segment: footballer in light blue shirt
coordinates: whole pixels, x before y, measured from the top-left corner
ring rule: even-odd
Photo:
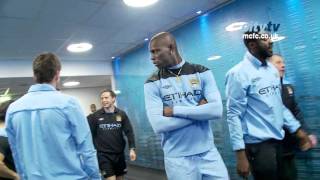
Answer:
[[[77,100],[56,90],[57,83],[59,82],[61,65],[57,56],[51,53],[46,53],[38,56],[33,62],[33,70],[35,79],[37,84],[31,86],[28,93],[10,105],[6,115],[6,130],[13,155],[17,171],[22,180],[86,180],[91,179],[96,180],[101,179],[99,172],[97,159],[88,123],[84,114]]]
[[[284,132],[283,127],[289,129],[291,133],[296,133],[301,140],[304,149],[308,149],[309,145],[306,134],[299,128],[300,124],[283,104],[281,97],[281,87],[279,74],[276,68],[270,63],[266,59],[272,55],[272,43],[271,39],[265,36],[271,34],[249,32],[245,34],[258,34],[260,38],[244,39],[244,42],[248,50],[245,54],[243,60],[228,71],[226,79],[227,115],[227,120],[229,127],[230,136],[233,150],[237,152],[237,169],[240,176],[246,177],[249,173],[249,162],[250,162],[253,174],[256,179],[263,178],[271,179],[278,178],[277,169],[279,169],[276,157],[278,154],[279,148],[278,144],[284,137]]]
[[[146,109],[147,115],[152,127],[156,133],[161,135],[162,139],[162,145],[164,152],[165,168],[169,180],[186,180],[219,179],[223,180],[228,179],[228,175],[227,170],[221,157],[214,144],[213,134],[210,125],[210,121],[222,119],[222,104],[220,94],[217,88],[212,72],[207,68],[203,66],[189,63],[185,61],[180,57],[174,37],[167,32],[163,32],[156,35],[151,39],[149,47],[153,64],[159,68],[146,82],[144,86]]]

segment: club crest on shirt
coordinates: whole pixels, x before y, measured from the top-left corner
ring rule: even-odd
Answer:
[[[117,122],[121,122],[122,120],[122,119],[120,115],[116,115],[116,120]]]
[[[190,79],[189,78],[190,85],[193,87],[195,87],[199,85],[200,84],[198,79],[194,78]]]
[[[255,78],[251,80],[252,84],[253,84],[259,81],[260,79],[261,81],[261,77],[256,77],[258,78]]]
[[[293,93],[293,89],[289,86],[287,86],[287,90],[289,95],[292,95]]]
[[[172,86],[169,84],[162,86],[162,88],[167,89],[168,89]]]

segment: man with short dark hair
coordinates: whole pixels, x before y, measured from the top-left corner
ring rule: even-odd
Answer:
[[[184,61],[180,56],[175,39],[172,34],[165,32],[154,35],[150,41],[149,48],[152,62],[158,69],[148,79],[144,85],[145,107],[149,121],[155,133],[160,134],[162,138],[162,143],[166,173],[169,180],[224,180],[229,179],[227,170],[223,161],[214,143],[213,133],[210,125],[210,121],[222,119],[222,103],[219,91],[216,85],[214,77],[211,70],[201,65],[194,64]]]
[[[283,104],[281,97],[281,85],[278,71],[273,65],[267,62],[267,58],[273,55],[272,46],[272,42],[270,38],[270,34],[266,34],[263,32],[248,32],[245,34],[258,34],[259,36],[253,39],[244,39],[244,43],[248,50],[245,55],[243,60],[231,69],[226,76],[227,117],[231,141],[233,149],[236,153],[237,161],[237,171],[240,176],[245,177],[249,176],[249,165],[255,179],[260,180],[276,180],[281,179],[282,167],[282,150],[281,141],[284,137],[284,132],[283,127],[285,127],[292,133],[300,139],[300,145],[301,149],[306,150],[310,148],[310,143],[304,131],[300,129],[300,124]]]
[[[123,176],[126,174],[127,170],[124,151],[126,143],[123,134],[125,134],[128,140],[129,146],[129,150],[130,160],[133,161],[136,159],[135,146],[134,132],[129,119],[126,113],[114,105],[116,98],[116,94],[111,90],[103,90],[100,95],[101,102],[102,108],[87,117],[89,122],[95,146],[98,152],[98,157],[99,165],[101,172],[103,176],[106,180],[123,180]]]
[[[83,112],[77,100],[58,91],[56,89],[60,79],[60,74],[61,66],[59,58],[52,53],[43,53],[36,57],[33,63],[33,68],[34,78],[37,83],[29,88],[28,93],[23,96],[10,105],[6,115],[6,129],[10,145],[11,146],[16,167],[21,179],[40,180],[48,180],[59,179],[63,180],[88,179],[92,179],[96,180],[101,179],[99,172],[95,149],[94,149],[91,135],[89,127]]]
[[[93,113],[97,111],[97,109],[95,104],[91,104],[90,107],[91,113]]]

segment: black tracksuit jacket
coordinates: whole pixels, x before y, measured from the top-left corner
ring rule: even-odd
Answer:
[[[125,112],[115,107],[115,113],[106,113],[103,108],[90,115],[87,118],[89,123],[93,139],[94,144],[98,152],[107,153],[113,153],[117,154],[119,153],[123,153],[125,148],[126,142],[123,135],[126,135],[128,140],[129,148],[135,148],[135,141],[133,129],[130,122],[128,117]]]
[[[284,104],[291,112],[300,123],[301,124],[301,128],[306,131],[307,129],[301,110],[300,110],[296,101],[295,98],[293,86],[290,84],[283,84],[282,82],[282,100]],[[290,134],[288,130],[285,127],[285,137],[283,140],[284,147],[284,151],[285,155],[290,155],[294,154],[294,150],[298,148],[297,143],[298,142],[294,134]]]

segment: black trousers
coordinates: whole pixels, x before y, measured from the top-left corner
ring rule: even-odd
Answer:
[[[282,146],[281,141],[275,140],[268,140],[263,142],[254,144],[246,144],[246,155],[247,155],[251,170],[253,176],[255,180],[280,180],[282,179],[283,167],[283,161]]]
[[[284,180],[297,180],[297,169],[295,163],[295,157],[294,153],[290,154],[287,154],[283,155],[283,171],[281,179]]]
[[[127,173],[127,169],[125,160],[125,156],[124,153],[120,153],[116,154],[99,152],[97,154],[99,165],[99,167],[104,178],[107,178],[115,175],[116,176],[121,176]]]

